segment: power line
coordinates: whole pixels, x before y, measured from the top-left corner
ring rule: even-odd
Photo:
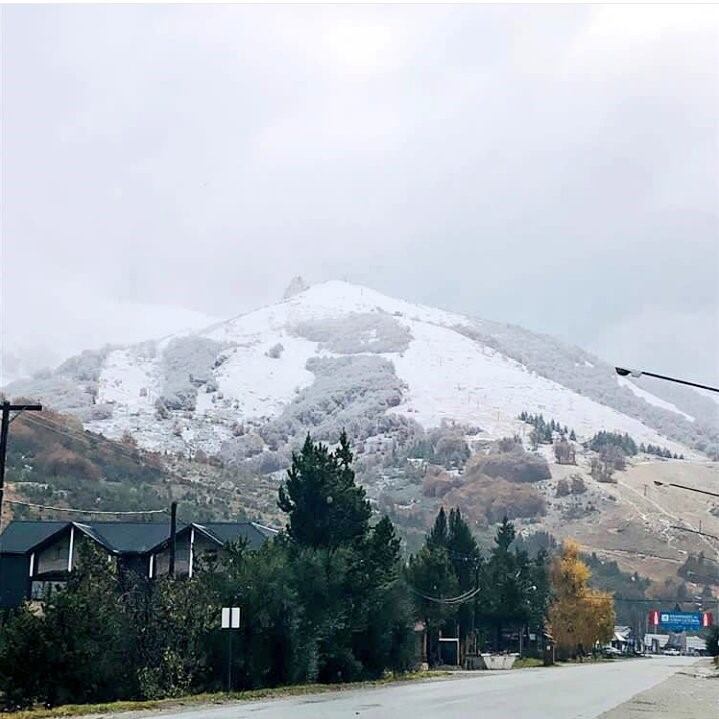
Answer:
[[[93,433],[89,437],[85,432],[81,433],[69,427],[58,424],[44,417],[40,420],[39,418],[31,417],[26,417],[25,420],[41,428],[76,441],[82,442],[89,447],[93,447],[94,441],[98,440],[104,442],[115,452],[127,458],[132,460],[136,463],[143,464],[142,458],[138,453],[134,453],[125,449],[115,441],[109,439],[101,435]]]
[[[719,540],[719,536],[711,534],[698,530],[691,528],[678,525],[671,525],[671,528],[699,535],[710,538],[715,540]]]
[[[448,598],[434,597],[423,593],[416,589],[412,585],[408,584],[407,585],[410,591],[426,600],[435,602],[437,603],[454,605],[463,603],[470,600],[479,593],[481,587],[477,587],[455,597]]]
[[[96,441],[103,442],[118,453],[122,454],[135,459],[139,458],[117,443],[117,441],[109,439],[101,434],[93,433],[84,430],[80,431],[44,416],[42,417],[25,417],[25,421],[27,421],[50,431],[54,431],[71,439],[76,439],[85,443],[91,445]]]
[[[16,500],[5,500],[9,504],[18,505],[35,508],[73,513],[107,515],[142,515],[163,513],[167,513],[166,509],[123,511],[120,510],[116,511],[105,510],[83,509],[71,508],[45,505]]]
[[[42,405],[38,404],[14,404],[6,400],[2,401],[2,408],[0,426],[0,524],[2,520],[2,503],[4,495],[4,481],[10,421],[11,423],[10,413],[14,411],[18,413],[11,419],[15,419],[21,413],[25,411],[42,411]]]
[[[47,417],[38,418],[25,415],[24,420],[42,429],[81,443],[88,447],[94,447],[93,439],[98,439],[109,445],[112,450],[137,464],[144,464],[139,455],[126,450],[115,442],[100,435],[87,436],[84,431],[82,433],[69,427],[60,424]],[[134,516],[161,513],[166,513],[167,509],[126,511],[118,511],[87,509],[79,509],[40,504],[16,500],[6,500],[11,504],[47,510],[86,514],[124,516]]]

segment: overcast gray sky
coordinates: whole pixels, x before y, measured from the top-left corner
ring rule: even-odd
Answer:
[[[311,281],[342,277],[405,298],[548,332],[599,353],[607,359],[713,382],[719,381],[719,54],[717,7],[413,6],[242,6],[7,6],[2,9],[3,230],[2,315],[6,373],[92,345],[161,333],[205,316],[224,317],[276,300],[293,274]]]

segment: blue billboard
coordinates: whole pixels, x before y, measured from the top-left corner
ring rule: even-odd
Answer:
[[[669,612],[659,611],[659,625],[661,629],[674,632],[691,631],[700,631],[703,627],[704,618],[702,612],[679,612],[675,611]]]

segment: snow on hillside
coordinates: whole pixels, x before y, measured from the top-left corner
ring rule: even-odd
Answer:
[[[0,361],[0,385],[26,378],[43,369],[58,363],[89,347],[110,343],[122,345],[139,342],[171,334],[193,331],[206,326],[217,319],[203,313],[167,305],[97,299],[82,306],[82,321],[70,326],[58,320],[78,312],[74,299],[60,295],[52,317],[44,317],[46,323],[40,334],[36,322],[3,321]]]
[[[654,406],[660,407],[676,413],[682,416],[691,422],[696,421],[694,417],[679,409],[672,403],[662,399],[639,387],[625,377],[618,376],[617,381],[620,386],[626,387],[636,395]]]
[[[540,374],[517,358],[530,342],[548,343],[548,338],[385,296],[373,290],[334,280],[300,291],[282,302],[212,325],[196,333],[171,335],[161,340],[80,355],[40,381],[13,384],[9,392],[34,395],[82,418],[87,428],[116,438],[129,431],[146,448],[175,451],[198,450],[249,457],[273,448],[308,430],[348,425],[369,436],[394,423],[413,421],[426,428],[451,420],[481,428],[487,437],[494,438],[527,430],[515,417],[523,410],[546,415],[574,428],[582,439],[601,429],[628,432],[639,442],[666,445],[674,451],[687,453],[685,446],[667,439],[644,421],[637,408],[667,419],[667,425],[694,419],[685,412],[633,385],[622,390],[612,407]],[[574,372],[601,372],[577,350],[552,344],[550,362],[564,362]],[[498,348],[501,342],[517,347],[512,358]],[[625,396],[633,417],[615,408]]]
[[[394,359],[399,375],[409,383],[408,399],[397,409],[408,413],[425,427],[438,425],[444,419],[479,425],[492,436],[499,437],[523,431],[527,426],[515,421],[519,413],[528,408],[534,413],[541,413],[575,429],[579,436],[588,437],[601,428],[627,432],[639,441],[655,443],[660,440],[658,434],[638,421],[529,371],[522,365],[488,348],[478,348],[476,343],[453,330],[419,322],[410,322],[414,340],[405,356]]]

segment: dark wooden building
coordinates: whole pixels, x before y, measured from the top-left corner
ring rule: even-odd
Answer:
[[[151,579],[168,573],[170,558],[170,532],[168,523],[132,522],[83,522],[35,520],[37,521],[12,521],[0,535],[0,608],[16,607],[26,600],[41,599],[48,588],[63,587],[77,560],[81,542],[92,542],[106,552],[109,558],[116,561],[120,569],[134,572]],[[178,525],[176,539],[175,571],[178,576],[192,576],[196,564],[203,555],[214,554],[230,543],[243,539],[252,550],[258,548],[270,537],[276,534],[277,530],[252,522],[211,522]]]

